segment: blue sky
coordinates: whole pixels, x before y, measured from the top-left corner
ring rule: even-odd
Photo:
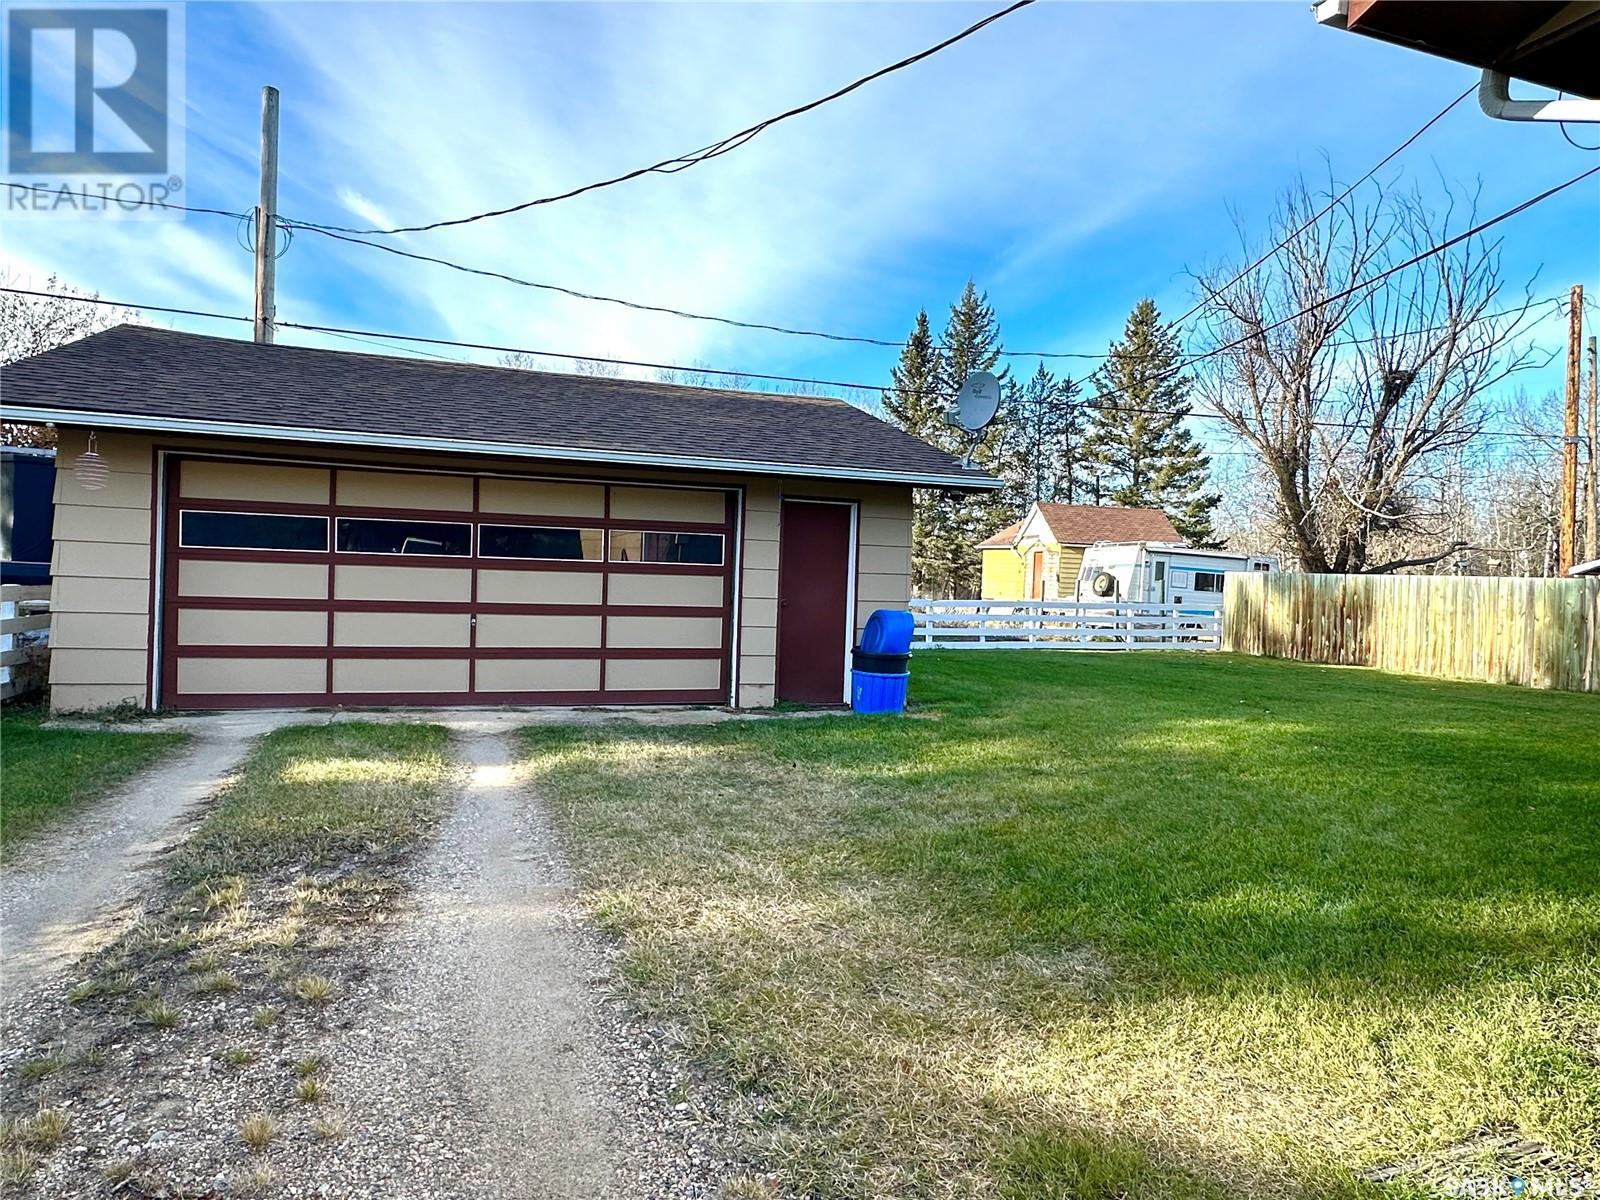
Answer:
[[[988,290],[1009,347],[1101,352],[1137,299],[1151,294],[1170,315],[1188,306],[1187,271],[1238,253],[1232,212],[1257,225],[1296,170],[1355,178],[1472,81],[1470,69],[1316,26],[1304,2],[1278,3],[1039,3],[943,54],[774,130],[715,163],[459,230],[407,236],[398,245],[567,286],[737,317],[892,338],[904,335],[920,305],[941,316],[969,276]],[[272,82],[283,92],[280,209],[289,216],[339,224],[414,223],[513,203],[689,150],[941,39],[996,7],[959,4],[202,4],[187,7],[187,203],[238,210],[254,203],[259,86]],[[539,294],[301,234],[279,262],[279,314],[286,319],[612,356],[868,381],[885,380],[895,352],[732,330]],[[112,298],[248,314],[252,267],[231,220],[195,215],[180,223],[35,219],[7,222],[1,253],[15,278],[51,273]],[[1594,163],[1552,129],[1488,121],[1469,97],[1383,175],[1403,185],[1481,187],[1480,210],[1491,215]],[[1600,296],[1600,183],[1589,181],[1503,227],[1506,277],[1549,297],[1580,281]],[[1535,331],[1548,349],[1563,345],[1564,322],[1554,315]],[[241,336],[245,327],[176,318],[178,327]],[[1535,391],[1560,385],[1555,366],[1520,381]],[[283,340],[351,347],[319,336],[285,333]]]

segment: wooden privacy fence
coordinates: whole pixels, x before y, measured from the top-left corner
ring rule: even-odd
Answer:
[[[48,671],[48,654],[50,586],[0,585],[0,700],[7,700],[42,687]]]
[[[1218,648],[1221,638],[1221,608],[1207,605],[1068,603],[1032,601],[946,601],[912,600],[909,606],[916,620],[913,646],[924,648],[1014,648],[1112,650],[1168,648],[1210,650]]]
[[[1224,589],[1224,650],[1316,662],[1368,666],[1398,672],[1569,690],[1600,692],[1600,579],[1567,579],[1424,576],[1353,576],[1280,573],[1229,573]]]

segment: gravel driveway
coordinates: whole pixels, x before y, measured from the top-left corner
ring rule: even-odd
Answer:
[[[175,758],[137,776],[107,796],[64,817],[47,838],[38,839],[0,872],[0,1000],[13,1001],[113,937],[119,928],[108,914],[138,891],[140,870],[156,853],[180,840],[196,808],[214,794],[243,760],[252,739],[280,725],[316,723],[316,716],[276,712],[230,714],[184,725],[151,722],[125,728],[142,731],[184,727],[194,738]]]
[[[707,1088],[676,1073],[658,1046],[664,1032],[636,1022],[605,994],[611,964],[576,912],[573,891],[538,797],[518,776],[508,737],[492,728],[461,733],[456,746],[468,769],[457,809],[419,864],[408,908],[386,935],[364,990],[377,1010],[358,1022],[362,1043],[346,1045],[334,1069],[351,1123],[337,1170],[358,1194],[393,1198],[454,1196],[592,1200],[720,1196],[722,1182],[742,1174],[715,1151],[716,1105]],[[344,1195],[342,1178],[328,1182]]]
[[[49,1087],[71,1118],[68,1141],[35,1176],[35,1196],[80,1195],[85,1165],[122,1159],[182,1184],[182,1194],[363,1198],[370,1200],[695,1200],[772,1194],[719,1148],[727,1119],[719,1088],[678,1066],[672,1031],[636,1017],[613,993],[613,952],[582,913],[540,798],[519,772],[511,738],[531,714],[436,711],[428,714],[372,714],[376,720],[431,719],[450,728],[461,767],[460,797],[436,838],[399,872],[399,906],[372,921],[343,928],[328,972],[339,977],[339,1001],[321,1018],[282,1033],[246,1032],[251,1020],[228,996],[183,992],[184,1021],[172,1035],[132,1028],[101,1047],[101,1066],[66,1071]],[[124,924],[110,907],[137,894],[140,865],[185,834],[195,810],[236,770],[253,737],[279,725],[363,719],[355,714],[274,713],[171,720],[197,737],[179,757],[93,807],[47,856],[7,872],[2,885],[8,1030],[4,1072],[47,1053],[74,1054],[97,1035],[61,998],[56,973],[119,934]],[[251,1111],[274,1112],[283,1131],[255,1168],[239,1169],[241,1121]],[[314,1055],[332,1094],[324,1105],[285,1105],[292,1066]],[[217,1056],[242,1040],[263,1046],[247,1080]],[[622,718],[671,723],[729,719],[726,714],[685,710]],[[306,1132],[324,1114],[338,1131],[328,1136]],[[585,722],[619,718],[585,713]]]

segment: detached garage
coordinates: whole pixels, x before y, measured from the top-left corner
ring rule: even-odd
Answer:
[[[765,395],[257,344],[126,325],[6,367],[2,381],[8,420],[53,422],[59,429],[52,601],[52,705],[65,711],[128,703],[167,709],[440,704],[708,704],[837,703],[845,700],[848,649],[872,609],[904,605],[909,595],[911,488],[985,489],[998,483],[840,400]]]

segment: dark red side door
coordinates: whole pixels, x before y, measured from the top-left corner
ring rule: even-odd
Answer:
[[[781,513],[777,675],[776,687],[778,699],[807,703],[836,704],[843,701],[851,558],[851,509],[850,505],[784,500]]]

